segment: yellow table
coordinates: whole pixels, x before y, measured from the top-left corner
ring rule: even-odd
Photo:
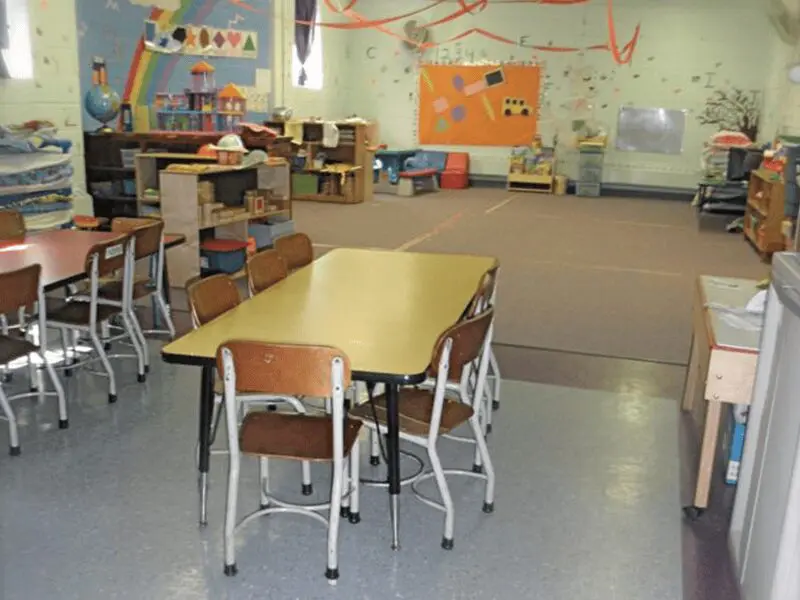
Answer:
[[[459,319],[476,290],[483,274],[496,265],[496,259],[488,257],[350,249],[335,249],[277,284],[206,325],[165,346],[161,353],[167,362],[203,366],[199,417],[201,500],[201,525],[206,523],[207,478],[209,458],[209,434],[213,397],[214,359],[218,346],[230,339],[244,339],[268,342],[325,345],[340,348],[349,358],[354,380],[386,383],[388,412],[389,491],[392,499],[393,547],[397,547],[397,496],[400,490],[399,455],[398,386],[423,381],[434,344],[440,333]]]

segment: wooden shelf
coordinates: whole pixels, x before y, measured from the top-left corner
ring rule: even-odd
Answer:
[[[784,216],[784,185],[781,179],[773,176],[771,172],[758,170],[752,172],[747,190],[748,193],[743,226],[744,236],[754,247],[763,260],[768,260],[772,253],[785,249],[785,242],[782,227]]]
[[[748,206],[758,213],[763,216],[767,216],[768,212],[758,204],[753,201],[749,198],[748,197],[747,204]]]
[[[106,166],[100,165],[88,165],[87,168],[88,170],[98,172],[114,173],[125,174],[134,174],[136,170],[132,167]]]
[[[243,213],[229,219],[219,220],[211,223],[207,223],[203,221],[198,222],[198,230],[203,230],[218,227],[223,227],[228,225],[271,217],[279,215],[289,215],[289,210],[278,210],[274,211],[261,213]]]
[[[308,194],[293,196],[293,201],[314,201],[323,202],[342,203],[347,201],[346,196],[342,195],[326,194]]]

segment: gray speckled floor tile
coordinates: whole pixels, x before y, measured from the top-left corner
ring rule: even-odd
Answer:
[[[452,489],[457,508],[455,550],[440,550],[442,516],[404,493],[401,498],[401,552],[389,550],[388,501],[383,490],[364,489],[360,525],[341,524],[340,581],[334,588],[324,580],[324,529],[317,522],[293,516],[269,516],[249,525],[237,541],[239,576],[227,579],[222,573],[222,523],[225,459],[213,458],[209,528],[200,531],[196,524],[197,497],[194,464],[198,370],[155,363],[147,385],[136,384],[132,369],[121,374],[118,404],[107,406],[102,380],[83,375],[68,381],[72,399],[69,431],[57,431],[55,405],[24,401],[17,405],[23,454],[19,459],[0,454],[0,595],[4,600],[57,599],[276,599],[473,599],[542,598],[550,600],[675,600],[681,597],[680,520],[678,489],[677,411],[675,401],[509,381],[504,384],[502,409],[496,413],[490,446],[499,472],[495,514],[482,514],[482,483],[471,479],[453,480]],[[275,463],[273,488],[299,500],[299,466]],[[240,510],[257,507],[256,464],[244,465]],[[443,443],[445,464],[469,467],[472,455],[461,444]],[[318,491],[327,482],[327,469],[318,466],[312,473]],[[6,424],[0,422],[0,448],[7,446]]]

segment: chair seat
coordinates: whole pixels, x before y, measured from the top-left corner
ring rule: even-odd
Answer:
[[[437,174],[436,169],[430,168],[421,169],[401,171],[398,177],[405,178],[431,177]]]
[[[88,326],[90,322],[90,303],[81,301],[71,301],[73,302],[48,303],[47,312],[47,320],[50,325],[57,325],[62,323],[67,325]],[[120,313],[120,308],[106,305],[97,305],[97,323],[105,321]]]
[[[21,337],[0,335],[0,364],[4,365],[18,358],[26,356],[32,352],[38,352],[38,346]]]
[[[333,461],[333,442],[332,419],[327,416],[310,416],[286,414],[270,412],[253,412],[245,416],[239,431],[240,446],[243,453],[287,459],[322,461]],[[358,435],[362,425],[359,420],[347,418],[344,427],[344,456],[348,455]]]
[[[401,388],[399,402],[400,430],[412,435],[427,435],[431,422],[434,403],[433,391],[429,390],[413,388]],[[446,433],[468,421],[474,412],[471,406],[457,401],[445,398],[443,405],[439,433]],[[350,415],[365,421],[373,421],[373,413],[369,402],[362,404],[350,411]],[[382,425],[386,425],[387,419],[386,400],[385,395],[380,395],[374,399],[378,421]]]
[[[108,300],[122,302],[122,281],[118,280],[114,280],[106,283],[98,289],[98,297]],[[150,279],[143,279],[134,283],[133,288],[133,299],[135,300],[147,297],[155,293],[155,289],[150,283]]]

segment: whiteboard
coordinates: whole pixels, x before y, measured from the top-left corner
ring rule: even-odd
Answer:
[[[616,140],[616,149],[623,151],[668,154],[680,155],[683,151],[683,140],[686,122],[686,110],[677,110],[661,108],[647,108],[621,107],[619,111]]]

